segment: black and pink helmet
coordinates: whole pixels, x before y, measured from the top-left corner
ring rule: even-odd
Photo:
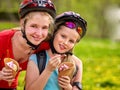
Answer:
[[[43,11],[48,12],[54,19],[56,15],[56,10],[54,4],[49,0],[23,0],[20,5],[20,11],[19,9],[20,18],[22,18],[27,14],[30,12],[35,11]]]
[[[87,22],[80,16],[81,15],[72,11],[67,11],[69,12],[65,12],[59,15],[55,18],[55,22],[56,28],[54,32],[55,33],[61,25],[63,25],[67,27],[72,29],[76,28],[77,31],[81,37],[81,38],[85,35],[87,28]]]

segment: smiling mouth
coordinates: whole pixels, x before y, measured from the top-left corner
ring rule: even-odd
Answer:
[[[40,41],[42,39],[38,38],[34,38],[35,41]]]
[[[61,44],[59,45],[61,50],[63,50],[67,48],[63,45]]]
[[[43,38],[33,36],[33,38],[35,41],[39,41]]]

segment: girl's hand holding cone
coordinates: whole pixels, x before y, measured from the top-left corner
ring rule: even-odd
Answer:
[[[63,90],[63,88],[66,90],[72,90],[72,87],[71,83],[70,83],[74,73],[75,69],[75,65],[71,62],[64,62],[60,64],[58,70],[59,74],[58,72],[58,80],[60,88],[60,90]]]
[[[7,77],[8,79],[8,75],[10,75],[9,78],[10,76],[9,80],[5,80],[8,81],[9,86],[11,86],[12,82],[14,79],[16,75],[20,69],[18,62],[13,59],[9,58],[5,58],[4,60],[5,66],[5,70],[7,70],[5,71],[3,69],[4,73],[4,76],[5,74],[6,76],[5,72],[6,74],[6,71],[9,71],[7,73],[6,79]]]
[[[1,72],[0,70],[0,80],[4,80],[9,82],[13,82],[14,80],[13,74],[11,69],[4,67],[3,67]],[[9,83],[9,85],[10,85],[10,84]]]

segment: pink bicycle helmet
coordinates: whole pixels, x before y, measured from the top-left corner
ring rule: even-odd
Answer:
[[[28,13],[34,11],[43,11],[48,12],[54,19],[56,15],[56,10],[54,4],[49,0],[23,0],[23,1],[20,5],[20,11],[19,9],[20,18],[22,18]]]
[[[55,33],[61,25],[65,25],[66,27],[71,28],[71,29],[76,28],[77,31],[81,37],[81,38],[85,35],[87,28],[87,23],[79,14],[72,11],[67,11],[69,12],[65,12],[61,14],[56,17],[55,22],[56,28],[54,32]]]

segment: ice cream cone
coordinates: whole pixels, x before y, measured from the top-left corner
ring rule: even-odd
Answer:
[[[4,59],[5,67],[8,68],[12,70],[13,75],[14,79],[19,70],[19,66],[18,62],[13,59],[9,58],[6,58]],[[8,82],[9,86],[11,86],[12,82]]]
[[[64,62],[60,64],[58,70],[59,74],[58,75],[59,77],[64,76],[69,76],[71,80],[75,71],[75,67],[74,63],[70,62]],[[66,64],[67,68],[62,70],[59,69],[64,66],[65,66]]]

